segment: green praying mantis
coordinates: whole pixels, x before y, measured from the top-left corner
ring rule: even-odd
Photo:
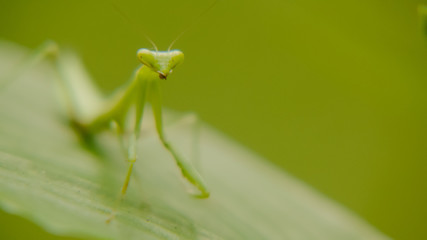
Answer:
[[[137,53],[137,58],[142,64],[135,72],[129,81],[111,97],[103,101],[104,102],[98,111],[93,111],[88,114],[82,114],[90,112],[80,109],[84,106],[75,106],[72,101],[67,101],[68,114],[71,121],[82,133],[92,135],[104,130],[111,129],[112,126],[117,133],[123,146],[127,145],[127,158],[129,165],[125,180],[121,190],[121,195],[125,196],[133,168],[137,158],[136,153],[136,141],[140,136],[143,114],[146,103],[150,103],[153,111],[158,136],[163,145],[172,155],[185,178],[197,188],[200,192],[197,196],[201,198],[205,198],[209,196],[209,192],[202,178],[195,168],[189,162],[183,161],[171,145],[166,139],[163,128],[162,115],[160,82],[168,77],[175,67],[182,63],[184,59],[184,55],[180,50],[157,51],[153,51],[146,49],[140,49]],[[55,61],[60,73],[63,67],[61,61]],[[57,48],[51,43],[47,43],[46,49]],[[75,96],[75,93],[67,92],[65,96]],[[128,116],[135,118],[129,125]],[[135,114],[130,114],[133,110]]]
[[[73,54],[69,54],[65,51],[60,53],[58,45],[51,41],[47,41],[34,52],[31,58],[18,68],[27,68],[45,57],[51,60],[58,74],[59,84],[65,99],[65,105],[68,117],[73,126],[84,136],[92,136],[102,131],[113,129],[117,133],[120,143],[125,150],[128,167],[124,182],[121,188],[120,199],[124,197],[127,191],[134,166],[137,159],[137,141],[140,136],[142,121],[146,104],[149,103],[153,112],[157,134],[164,147],[172,156],[180,170],[183,177],[197,189],[195,196],[199,198],[208,198],[210,193],[204,180],[195,167],[188,161],[184,161],[167,139],[165,135],[162,117],[162,103],[160,82],[168,78],[174,69],[184,61],[183,51],[171,49],[176,40],[184,33],[182,32],[171,44],[167,51],[159,51],[154,43],[146,36],[156,50],[151,50],[143,48],[137,51],[137,55],[140,65],[129,80],[111,96],[107,98],[101,95],[92,82],[88,82],[81,78],[66,74],[74,71]],[[212,8],[216,1],[208,9]]]

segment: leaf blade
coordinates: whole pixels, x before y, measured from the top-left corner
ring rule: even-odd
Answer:
[[[200,140],[201,170],[212,192],[211,198],[205,200],[195,199],[186,193],[180,181],[179,171],[170,156],[160,143],[151,124],[152,116],[145,114],[143,136],[139,140],[138,160],[126,199],[118,205],[116,217],[110,225],[105,223],[115,204],[124,175],[126,166],[114,135],[108,132],[96,137],[94,151],[83,148],[77,136],[58,113],[49,86],[54,79],[50,66],[39,65],[0,94],[0,205],[3,210],[26,217],[50,232],[61,235],[100,239],[298,239],[389,239],[341,207],[320,195],[304,184],[269,164],[265,160],[206,125],[202,127]],[[187,149],[192,140],[185,123],[179,121],[166,128],[166,133],[179,149]],[[0,54],[0,70],[4,70],[4,60],[13,58],[13,51],[11,56]],[[5,48],[11,49],[10,44],[0,43],[0,52]],[[168,112],[169,118],[177,118],[175,113]],[[16,48],[17,56],[23,49]]]

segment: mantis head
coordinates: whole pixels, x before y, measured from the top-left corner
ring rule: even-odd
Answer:
[[[184,59],[184,55],[181,51],[177,50],[165,51],[153,51],[146,49],[138,49],[137,56],[140,62],[145,65],[149,68],[154,72],[158,73],[160,79],[166,79],[167,77],[172,71],[176,66],[182,63]]]

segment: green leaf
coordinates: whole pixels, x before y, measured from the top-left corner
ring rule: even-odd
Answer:
[[[210,187],[211,197],[203,200],[194,198],[186,192],[186,187],[173,160],[157,139],[150,114],[145,118],[142,136],[138,144],[138,161],[125,199],[121,203],[117,200],[127,166],[114,133],[106,132],[96,137],[90,148],[82,144],[59,110],[57,102],[51,92],[55,76],[49,64],[37,64],[0,92],[0,206],[4,211],[22,216],[34,222],[53,234],[95,239],[389,239],[337,204],[316,192],[308,186],[270,164],[265,160],[205,124],[197,141],[200,158],[195,162]],[[184,156],[191,157],[193,141],[191,115],[182,115],[167,110],[168,126],[165,132]],[[27,55],[23,49],[7,42],[0,42],[0,72],[2,76]],[[110,224],[105,223],[114,208],[117,215]]]

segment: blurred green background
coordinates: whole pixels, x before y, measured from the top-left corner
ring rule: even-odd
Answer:
[[[353,211],[391,237],[398,239],[420,239],[427,234],[427,160],[427,45],[418,22],[417,6],[427,1],[409,0],[350,0],[346,1],[284,0],[247,1],[241,0],[220,0],[215,7],[198,21],[174,46],[186,53],[186,60],[164,84],[165,105],[176,110],[197,112],[202,119],[310,185]],[[121,1],[117,4],[133,23],[126,22],[109,1],[91,0],[56,1],[52,0],[27,1],[18,0],[0,2],[0,37],[34,49],[48,38],[79,52],[92,75],[107,93],[128,79],[138,63],[135,55],[138,48],[151,48],[150,44],[143,38],[143,33],[149,35],[161,49],[166,49],[171,41],[198,17],[200,13],[210,5],[211,0],[183,1],[161,0],[151,1],[143,0]],[[0,239],[12,239],[39,231],[42,240],[49,236],[27,222],[16,217],[0,213]]]

